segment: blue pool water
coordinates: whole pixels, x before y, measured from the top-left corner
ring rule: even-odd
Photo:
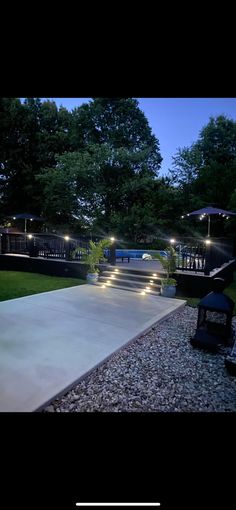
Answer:
[[[162,250],[134,250],[120,249],[116,249],[116,257],[125,257],[129,256],[130,258],[137,259],[142,259],[142,255],[145,253],[152,255],[154,255],[157,253],[161,253],[159,254],[163,256],[167,256],[167,255],[166,251]],[[108,256],[108,250],[105,250],[105,256]]]

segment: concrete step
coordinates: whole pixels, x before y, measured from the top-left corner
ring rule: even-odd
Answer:
[[[103,271],[115,271],[115,269],[119,269],[117,270],[121,272],[135,275],[140,275],[147,276],[151,278],[154,273],[155,273],[160,276],[164,275],[165,274],[164,271],[158,269],[156,271],[152,269],[149,270],[131,269],[124,267],[110,266],[100,265],[100,269]]]
[[[151,275],[145,274],[135,274],[128,272],[124,272],[120,270],[117,271],[113,270],[106,270],[101,273],[102,278],[103,277],[109,278],[113,275],[117,278],[124,280],[136,281],[150,283],[150,280],[152,280],[152,283],[161,283],[161,279],[162,277],[160,274],[156,273],[152,273]],[[155,274],[156,276],[153,275]]]
[[[98,281],[95,285],[94,283],[94,285],[102,287],[105,285],[105,287],[109,288],[113,288],[121,290],[124,290],[137,293],[145,293],[145,295],[149,295],[148,294],[156,296],[161,294],[160,293],[158,290],[154,290],[152,289],[149,291],[145,290],[145,288],[135,287],[128,286],[121,284],[123,285],[117,285],[111,281],[112,282],[108,285],[99,280]]]
[[[99,275],[99,281],[103,283],[105,283],[109,282],[117,286],[124,286],[132,288],[144,289],[148,286],[151,290],[151,288],[155,291],[159,291],[161,285],[157,283],[150,283],[149,280],[145,281],[141,281],[133,279],[127,279],[119,278],[117,277],[113,279],[113,278],[101,275],[100,277]]]

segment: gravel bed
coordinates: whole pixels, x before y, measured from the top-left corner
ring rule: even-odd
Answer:
[[[236,377],[231,376],[227,371],[224,364],[225,355],[229,352],[230,348],[222,348],[218,354],[209,353],[192,347],[189,340],[196,330],[197,318],[197,309],[189,306],[185,307],[137,339],[94,370],[65,395],[57,399],[42,411],[45,412],[200,412],[229,412],[236,411]],[[236,327],[236,317],[233,325]]]

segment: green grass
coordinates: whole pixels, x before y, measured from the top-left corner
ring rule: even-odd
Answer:
[[[75,278],[51,276],[35,273],[12,271],[0,271],[0,301],[3,301],[30,295],[65,288],[83,284],[86,281]]]
[[[235,303],[234,312],[233,310],[233,315],[236,315],[236,271],[234,274],[234,280],[224,291],[224,293],[230,297]],[[181,299],[186,300],[188,305],[191,306],[196,307],[198,304],[200,300],[200,298],[197,298],[185,296],[182,296],[178,298]]]

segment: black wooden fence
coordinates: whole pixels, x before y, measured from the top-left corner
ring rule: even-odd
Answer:
[[[81,260],[84,254],[84,249],[88,254],[89,250],[89,244],[74,237],[61,236],[53,234],[24,234],[2,233],[0,238],[1,242],[0,252],[3,254],[22,254],[36,257],[38,256],[46,258],[72,260],[72,253],[75,248],[81,248],[73,257],[74,260]]]
[[[51,259],[75,260],[80,261],[84,254],[84,250],[89,254],[89,243],[74,236],[69,237],[52,234],[41,233],[30,234],[2,233],[0,236],[0,253],[5,254],[24,254],[33,257],[41,257]],[[198,273],[199,272],[209,276],[211,270],[221,267],[225,263],[234,258],[233,249],[233,240],[224,238],[211,238],[210,243],[205,240],[193,238],[182,238],[174,244],[176,255],[176,265],[178,270]],[[81,248],[76,255],[72,257],[72,253],[75,248]]]
[[[225,263],[234,258],[233,251],[233,242],[231,239],[221,238],[214,238],[203,240],[198,240],[194,238],[182,238],[180,242],[179,240],[174,247],[176,252],[176,265],[178,270],[196,272],[202,272],[206,275],[209,275],[212,270],[220,267]]]

